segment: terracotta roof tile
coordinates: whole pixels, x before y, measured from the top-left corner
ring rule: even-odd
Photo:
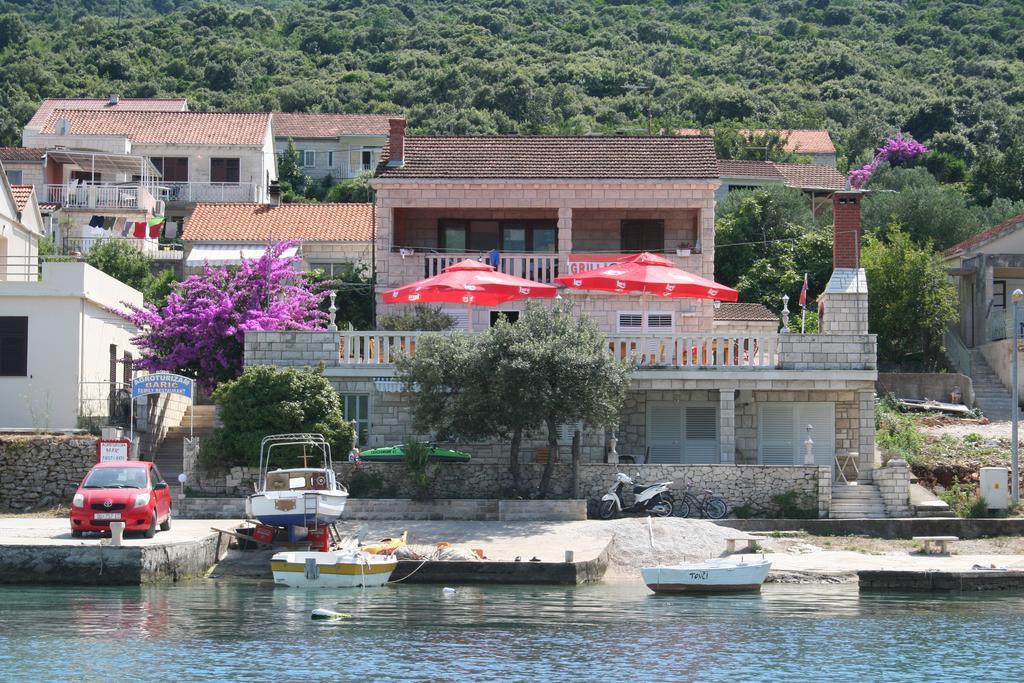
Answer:
[[[254,203],[224,204],[201,204],[196,205],[192,216],[186,221],[182,237],[183,241],[238,242],[265,242],[269,237],[275,240],[285,240],[339,242],[367,242],[373,239],[373,205],[364,203],[283,204],[276,207]]]
[[[53,111],[58,109],[71,110],[132,111],[187,111],[187,100],[183,98],[120,98],[117,104],[110,104],[109,98],[48,98],[43,101],[25,127],[36,130],[41,129]]]
[[[830,190],[841,190],[847,187],[847,177],[829,164],[805,164],[775,163],[774,165],[784,178],[786,185],[805,189],[820,188]]]
[[[973,247],[997,238],[1003,235],[1024,227],[1024,214],[1019,214],[1001,223],[975,235],[945,250],[942,255],[951,256],[969,249]]]
[[[784,151],[800,154],[836,154],[835,148],[828,131],[824,129],[754,129],[738,131],[744,135],[751,134],[761,136],[768,132],[774,132],[785,138]],[[701,129],[689,128],[675,130],[677,135],[684,136],[693,136],[702,134]]]
[[[516,178],[551,179],[655,179],[718,178],[713,141],[707,137],[547,136],[462,136],[458,137],[406,137],[404,166],[396,168],[387,167],[389,152],[387,146],[377,173],[382,178]]]
[[[773,162],[759,161],[732,160],[718,160],[719,174],[723,177],[750,177],[769,178],[781,182],[785,180]]]
[[[311,138],[333,138],[346,135],[387,136],[389,132],[389,120],[393,115],[336,114],[330,113],[286,113],[274,112],[272,122],[274,137]]]
[[[34,190],[34,185],[13,185],[11,186],[18,212],[21,213],[25,208]]]
[[[714,321],[768,321],[779,322],[778,316],[762,304],[733,302],[722,302],[719,308],[714,309]]]
[[[67,119],[70,125],[69,135],[122,135],[131,139],[133,143],[179,144],[256,145],[263,145],[271,114],[263,113],[173,112],[159,111],[99,111],[53,110],[42,129],[42,134],[56,134],[55,128],[59,119]]]
[[[0,161],[40,161],[45,154],[46,150],[42,148],[4,147],[0,147]]]

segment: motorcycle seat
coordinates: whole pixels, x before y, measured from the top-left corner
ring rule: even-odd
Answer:
[[[642,485],[636,485],[633,489],[633,493],[635,494],[639,494],[646,490],[650,486]]]

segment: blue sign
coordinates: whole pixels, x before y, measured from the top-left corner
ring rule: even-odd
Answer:
[[[194,388],[194,379],[171,373],[153,373],[132,379],[132,398],[144,395],[165,393],[181,395],[192,399]]]

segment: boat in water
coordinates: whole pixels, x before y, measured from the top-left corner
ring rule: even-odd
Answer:
[[[259,479],[256,485],[256,492],[248,497],[246,503],[246,515],[266,525],[288,527],[293,526],[311,528],[332,524],[340,518],[344,510],[348,496],[346,488],[337,482],[333,467],[330,445],[321,434],[299,433],[266,436],[261,443]],[[284,468],[278,465],[301,460],[301,466]]]
[[[754,591],[758,591],[765,580],[771,567],[771,562],[762,558],[749,560],[726,558],[710,560],[705,562],[641,568],[641,575],[647,587],[656,593]]]
[[[367,553],[354,547],[330,552],[282,552],[274,554],[271,559],[271,566],[275,583],[292,587],[311,587],[342,588],[383,586],[388,580],[399,562],[395,557]]]
[[[362,451],[359,455],[360,460],[368,463],[379,462],[401,462],[404,458],[404,444],[387,447],[381,447]],[[469,453],[442,448],[431,444],[427,444],[430,448],[431,462],[467,462],[472,458]]]

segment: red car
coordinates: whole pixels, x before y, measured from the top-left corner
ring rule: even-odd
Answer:
[[[166,531],[170,529],[172,496],[168,486],[153,463],[140,461],[99,462],[88,473],[79,487],[72,501],[70,516],[72,536],[79,537],[86,531],[109,531],[111,521],[125,521],[125,531],[143,531],[147,538],[153,538],[159,525],[160,530]]]

